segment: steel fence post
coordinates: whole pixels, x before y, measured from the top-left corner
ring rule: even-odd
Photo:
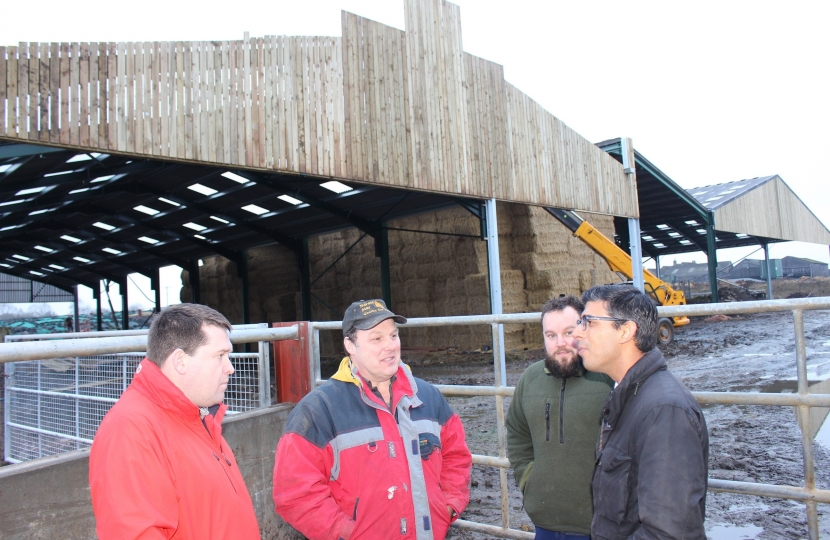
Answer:
[[[797,408],[798,414],[798,422],[801,432],[803,454],[804,482],[805,489],[811,490],[815,489],[814,451],[810,421],[810,405],[802,405]],[[809,393],[806,351],[806,341],[804,329],[803,310],[797,309],[792,311],[795,339],[798,388],[798,394],[803,397]],[[819,540],[817,505],[816,501],[807,501],[806,506],[808,522],[808,533],[811,540]]]
[[[503,328],[501,324],[492,323],[493,348],[495,384],[496,388],[504,387],[506,380],[506,372],[503,337]],[[505,420],[503,401],[503,396],[498,392],[495,397],[496,404],[498,448],[499,458],[506,458],[506,443]],[[507,472],[505,468],[499,468],[500,489],[502,517],[502,528],[509,529],[509,512]]]

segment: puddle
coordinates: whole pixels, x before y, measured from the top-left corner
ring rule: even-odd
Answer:
[[[755,539],[765,530],[763,528],[753,525],[738,525],[716,524],[706,532],[708,540],[732,540]]]
[[[731,505],[727,511],[731,513],[736,512],[744,512],[750,511],[767,512],[770,508],[769,506],[763,503],[755,503],[757,504]]]

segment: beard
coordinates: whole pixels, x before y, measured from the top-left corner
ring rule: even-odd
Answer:
[[[546,352],[545,361],[545,365],[550,373],[555,377],[565,379],[577,376],[582,376],[584,369],[582,358],[576,352],[569,361],[563,364],[555,358],[556,351],[551,354]]]

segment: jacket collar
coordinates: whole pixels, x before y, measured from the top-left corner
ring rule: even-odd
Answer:
[[[416,397],[417,391],[417,384],[412,376],[410,367],[401,361],[392,386],[393,395],[397,402],[399,397],[406,396],[412,401],[413,406],[420,406],[420,400]],[[351,383],[359,387],[362,393],[370,399],[375,400],[372,391],[366,392],[364,387],[367,383],[359,374],[356,366],[351,362],[350,357],[347,356],[342,359],[339,367],[337,371],[332,377],[332,379],[347,383]]]
[[[660,350],[655,348],[643,356],[631,367],[623,378],[610,394],[605,403],[602,416],[613,429],[619,419],[628,401],[634,397],[642,385],[650,376],[659,371],[667,369],[667,364]]]
[[[138,366],[130,387],[141,393],[158,406],[173,415],[179,417],[188,422],[194,422],[201,423],[199,407],[187,398],[180,389],[173,384],[162,372],[156,364],[146,358]],[[213,418],[213,422],[216,427],[220,425],[227,409],[226,405],[221,403]]]

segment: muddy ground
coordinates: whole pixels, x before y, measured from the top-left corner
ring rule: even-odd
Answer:
[[[677,332],[675,342],[664,349],[671,370],[683,380],[692,391],[742,391],[791,392],[796,390],[795,351],[791,313],[786,312],[734,317],[718,323],[693,317],[691,324]],[[708,406],[704,409],[710,433],[710,476],[716,478],[798,486],[803,482],[800,434],[791,408],[742,406]],[[709,492],[706,527],[710,540],[807,538],[806,512],[803,504],[777,499],[751,497]],[[485,354],[405,353],[404,357],[418,376],[438,384],[493,385],[492,356]],[[463,420],[471,450],[476,454],[498,455],[495,400],[491,397],[450,398],[451,404]],[[501,520],[498,468],[475,466],[473,470],[471,502],[463,518],[500,526]],[[810,380],[816,382],[830,378],[830,311],[807,311],[804,315]],[[507,384],[514,386],[525,368],[542,357],[541,349],[508,353]],[[511,527],[531,531],[533,526],[522,509],[521,495],[516,487],[512,472],[508,472],[510,520]],[[819,443],[814,446],[818,488],[830,489],[830,449]],[[821,536],[830,539],[830,506],[819,505]],[[452,539],[483,540],[491,536],[452,529],[450,535]],[[323,370],[324,377],[335,365],[331,361]],[[504,404],[506,411],[510,401],[507,397]]]
[[[792,315],[787,312],[732,317],[726,321],[710,322],[694,317],[691,324],[677,332],[675,342],[664,349],[670,368],[692,391],[740,391],[793,392],[797,387]],[[710,476],[715,478],[797,486],[804,484],[800,434],[792,408],[749,406],[716,406],[704,408],[710,434]],[[801,504],[780,499],[761,498],[710,492],[707,501],[707,532],[712,540],[748,538],[768,539],[803,538],[807,536],[805,506]],[[444,384],[492,385],[494,381],[491,359],[481,355],[445,355],[432,353],[411,358],[414,372],[429,381]],[[497,455],[495,399],[491,397],[450,398],[451,404],[463,419],[471,451],[478,454]],[[463,518],[500,526],[501,519],[498,469],[474,466],[471,503]],[[830,378],[830,311],[807,312],[804,317],[807,343],[809,376],[811,383]],[[524,368],[542,357],[542,350],[514,353],[508,356],[508,385],[515,385]],[[510,527],[532,530],[532,525],[522,509],[521,495],[510,472]],[[814,446],[818,488],[830,489],[830,450],[819,443]],[[830,507],[819,505],[821,537],[830,537]],[[452,539],[485,539],[489,535],[452,530]]]

